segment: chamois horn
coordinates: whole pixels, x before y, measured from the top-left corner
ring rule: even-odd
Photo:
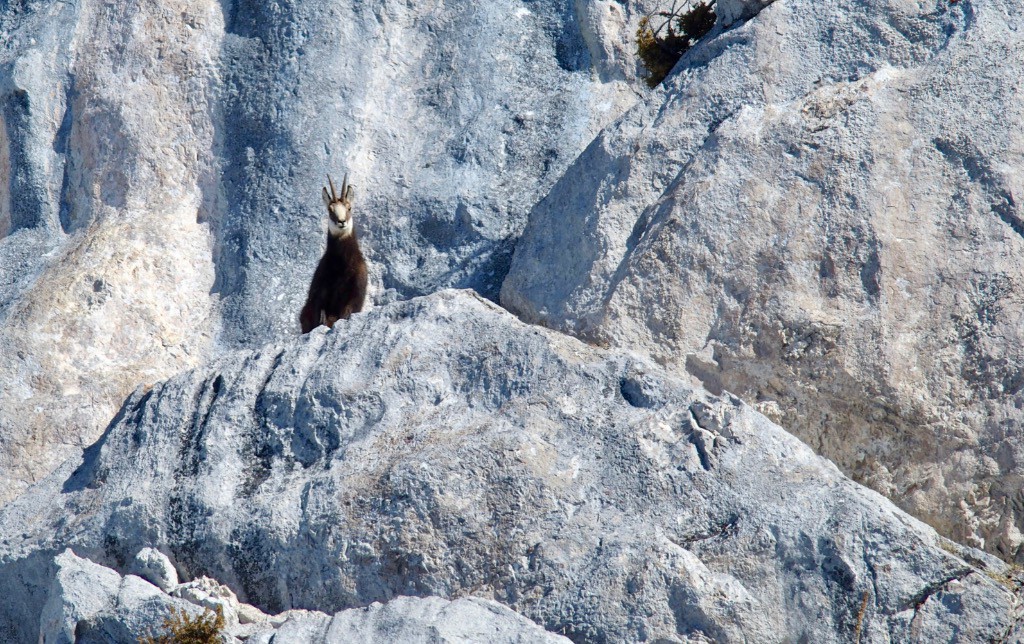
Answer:
[[[331,179],[330,175],[328,174],[327,176],[330,188],[331,194],[331,201],[336,201],[337,197],[335,193],[335,188]]]

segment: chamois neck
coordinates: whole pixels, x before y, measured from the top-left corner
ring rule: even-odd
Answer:
[[[329,233],[327,236],[327,253],[338,253],[349,252],[353,248],[358,249],[358,243],[355,228],[351,232],[343,237],[338,237]]]

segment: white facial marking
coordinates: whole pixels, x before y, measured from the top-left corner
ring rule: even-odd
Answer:
[[[332,202],[329,207],[331,215],[333,215],[333,218],[339,221],[347,221],[349,218],[349,208],[340,202]]]
[[[331,202],[328,207],[329,211],[328,224],[330,233],[337,237],[346,237],[352,233],[350,210],[346,205],[340,202]]]

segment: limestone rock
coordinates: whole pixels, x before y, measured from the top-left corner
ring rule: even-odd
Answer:
[[[1021,99],[1013,89],[1024,72],[1024,18],[1015,2],[794,1],[774,4],[689,51],[656,100],[638,105],[595,140],[532,213],[502,292],[502,303],[526,319],[603,344],[639,351],[680,373],[690,373],[714,392],[729,391],[760,407],[851,476],[881,492],[946,535],[1010,559],[1022,557],[1024,444],[1016,430],[1024,420],[1024,218],[1018,198],[1024,185]]]
[[[209,104],[223,32],[220,4],[214,0],[135,3],[35,2],[4,3],[0,52],[0,200],[11,203],[9,226],[0,225],[0,438],[0,503],[8,499],[98,436],[127,393],[142,383],[154,382],[195,364],[213,347],[215,268],[204,194],[213,164],[216,133]],[[5,158],[16,171],[4,175]]]
[[[137,641],[141,637],[158,632],[164,619],[170,614],[171,608],[194,617],[202,613],[201,609],[181,600],[172,599],[155,586],[138,577],[130,575],[122,578],[117,572],[75,555],[70,549],[57,556],[53,563],[56,569],[46,604],[39,621],[39,641],[43,644],[84,644]],[[26,641],[8,638],[4,641]]]
[[[236,595],[227,587],[208,577],[204,576],[190,582],[179,585],[170,592],[172,596],[182,598],[196,605],[215,611],[220,610],[227,624],[232,627],[240,622],[238,611],[239,603]]]
[[[136,555],[128,572],[140,577],[155,585],[165,592],[169,592],[178,585],[178,578],[177,573],[168,557],[154,548],[147,547],[140,550]]]
[[[754,16],[758,13],[766,6],[775,1],[773,0],[716,0],[714,8],[717,16],[717,22],[716,27],[720,28],[727,28],[740,21],[748,19]]]
[[[346,643],[351,642],[373,642],[377,644],[477,644],[483,642],[490,644],[568,644],[570,640],[548,632],[499,603],[481,598],[466,598],[450,601],[435,597],[397,597],[384,604],[376,602],[367,607],[338,612],[333,617],[314,612],[294,611],[288,620],[273,631],[263,631],[246,640],[250,644],[301,644],[312,642]]]
[[[271,618],[253,607],[238,602],[233,592],[207,576],[177,587],[171,597],[136,576],[122,577],[115,571],[79,557],[69,549],[54,559],[56,571],[40,620],[39,641],[43,644],[76,644],[138,641],[139,637],[166,632],[163,623],[172,609],[193,619],[219,609],[225,617],[224,637],[230,642],[306,644],[364,642],[405,644],[426,643],[473,644],[484,641],[496,644],[569,642],[564,638],[551,634],[496,601],[468,597],[454,602],[435,597],[421,598],[399,597],[387,603],[339,612],[334,617],[314,611],[293,610]],[[236,615],[260,616],[256,620],[238,622]]]
[[[55,572],[52,585],[48,593],[48,598],[40,616],[39,641],[48,644],[74,644],[75,632],[78,622],[92,617],[109,607],[116,599],[120,590],[122,578],[114,571],[77,556],[69,548],[54,559]]]
[[[635,101],[636,69],[630,42],[639,14],[636,1],[585,3],[562,0],[522,3],[468,0],[422,3],[327,1],[114,0],[110,2],[22,0],[0,4],[0,504],[97,438],[131,390],[195,366],[224,347],[257,346],[298,332],[297,315],[324,242],[324,215],[319,195],[326,173],[350,172],[357,189],[355,214],[380,301],[411,296],[449,286],[472,286],[495,299],[528,211],[595,133]]]
[[[448,291],[388,306],[278,346],[237,353],[133,395],[98,443],[0,511],[0,595],[24,599],[0,608],[0,639],[31,642],[50,588],[47,563],[66,547],[115,569],[146,544],[168,553],[187,577],[209,576],[269,614],[300,607],[332,614],[405,595],[492,598],[549,630],[577,641],[850,641],[857,632],[863,642],[911,641],[921,631],[941,640],[982,641],[1006,634],[1020,611],[1006,565],[973,549],[950,547],[929,528],[840,474],[833,465],[734,397],[713,397],[640,357],[593,347],[557,333],[529,326],[472,293]]]
[[[129,574],[123,578],[120,591],[109,606],[86,619],[78,621],[75,631],[75,644],[104,644],[138,642],[140,638],[165,632],[164,621],[171,616],[172,608],[178,615],[185,614],[192,620],[207,614],[205,610],[188,602],[171,598],[149,582]]]

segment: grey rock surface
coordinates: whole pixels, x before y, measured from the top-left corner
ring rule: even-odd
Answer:
[[[1024,70],[1024,21],[1018,4],[996,0],[969,2],[881,2],[793,0],[774,4],[691,50],[654,100],[639,104],[598,136],[532,213],[502,291],[501,302],[527,320],[604,344],[642,352],[679,373],[690,373],[713,392],[730,391],[762,410],[844,470],[950,537],[1011,559],[1021,559],[1024,393],[1024,216],[1019,202],[1024,179],[1023,104],[1015,88]],[[753,13],[760,2],[728,3],[730,15]]]
[[[75,632],[78,622],[92,617],[109,607],[116,599],[123,579],[117,572],[76,556],[69,548],[54,559],[53,581],[39,620],[39,641],[48,644],[74,644]]]
[[[1020,614],[1011,570],[983,552],[955,546],[881,497],[844,477],[832,464],[736,398],[712,396],[640,357],[596,348],[557,333],[529,326],[468,291],[447,291],[385,307],[275,347],[240,352],[132,395],[99,442],[0,511],[0,595],[21,600],[0,605],[0,640],[35,641],[39,616],[51,598],[51,561],[65,548],[119,570],[145,545],[169,553],[186,577],[210,576],[268,614],[301,607],[330,614],[406,595],[491,598],[572,641],[725,641],[904,642],[926,633],[938,640],[983,641],[1005,637]],[[341,622],[311,617],[320,627]]]
[[[173,611],[188,618],[210,617],[208,610],[221,610],[226,619],[221,641],[257,644],[350,644],[360,642],[379,644],[528,644],[568,644],[569,640],[548,632],[499,603],[481,598],[466,598],[450,601],[435,597],[398,597],[388,602],[339,612],[333,616],[314,611],[294,610],[271,617],[237,601],[236,597],[214,580],[204,577],[177,587],[173,597],[136,576],[123,577],[115,571],[78,556],[69,549],[54,558],[54,580],[40,620],[40,644],[124,644],[138,641],[140,637],[168,634],[164,622]],[[261,619],[240,625],[236,615],[255,612]],[[210,604],[210,595],[219,595],[228,601]]]
[[[530,3],[353,1],[83,0],[20,0],[0,3],[0,503],[8,500],[98,436],[131,390],[195,366],[224,347],[255,346],[298,332],[297,315],[324,242],[324,217],[319,195],[326,173],[349,174],[357,187],[356,216],[380,302],[450,286],[471,286],[495,299],[527,212],[589,140],[635,100],[638,83],[630,41],[638,15],[637,2],[548,0]]]
[[[193,604],[212,611],[220,611],[223,616],[228,627],[233,627],[243,622],[239,613],[239,609],[242,605],[233,591],[226,586],[209,577],[203,576],[189,582],[178,585],[169,592],[172,596],[187,600]],[[255,614],[251,611],[242,611],[250,613],[244,622],[260,621],[267,618],[257,608]]]
[[[1005,0],[838,2],[722,0],[717,30],[683,60],[667,84],[601,132],[635,102],[638,86],[630,39],[645,1],[437,2],[143,0],[0,1],[0,504],[40,482],[0,511],[0,641],[132,642],[177,608],[224,607],[232,637],[253,639],[416,638],[606,641],[1001,641],[1020,637],[1019,573],[980,551],[955,545],[856,483],[756,411],[761,409],[860,479],[950,536],[1008,558],[1021,557],[1021,260],[1023,219],[1016,202],[1021,164],[1019,7]],[[358,186],[356,211],[380,308],[327,332],[289,338],[324,236],[318,194],[325,172],[347,172]],[[525,319],[578,335],[592,345],[525,325],[473,294],[446,291],[408,302],[388,303],[450,286],[471,286],[493,300],[528,212],[531,217],[501,297]],[[176,586],[163,560],[137,568],[162,588],[128,573],[145,546],[167,553],[190,581]]]
[[[435,597],[422,598],[398,597],[384,604],[375,603],[364,609],[352,609],[335,614],[328,631],[328,639],[339,643],[361,639],[390,644],[429,644],[436,642],[464,643],[487,642],[495,644],[569,644],[569,639],[545,631],[499,603],[481,598],[464,598],[451,602]]]
[[[136,555],[129,568],[129,573],[140,577],[150,582],[165,592],[169,592],[178,585],[178,578],[177,573],[168,557],[154,548],[147,547],[140,550]]]
[[[261,630],[246,640],[250,644],[301,644],[312,642],[343,644],[354,642],[372,642],[376,644],[548,644],[568,644],[570,640],[546,631],[510,609],[492,600],[477,598],[466,598],[450,601],[436,597],[397,597],[385,603],[375,602],[369,606],[341,611],[332,616],[317,612],[291,611],[284,623],[272,630]]]
[[[39,623],[38,641],[42,644],[118,644],[137,641],[142,637],[161,632],[164,619],[169,616],[172,610],[194,617],[203,614],[202,609],[188,602],[171,598],[155,586],[140,578],[132,575],[123,577],[115,571],[78,556],[69,549],[53,559],[54,577]],[[27,639],[14,639],[8,636],[4,642],[36,641]],[[12,604],[18,598],[6,598],[5,603]]]
[[[89,619],[81,621],[77,624],[75,644],[127,644],[138,643],[140,639],[165,633],[164,621],[171,616],[172,607],[179,616],[184,611],[190,620],[210,616],[205,611],[182,600],[174,601],[147,582],[137,577],[129,576],[124,578],[125,590],[117,597],[112,605]],[[239,644],[239,639],[227,639],[227,643]]]
[[[719,30],[730,27],[739,22],[754,17],[765,7],[776,0],[716,0],[714,7],[717,17],[716,29]]]
[[[6,177],[0,169],[0,200],[12,203],[10,225],[0,231],[0,479],[0,501],[6,501],[99,435],[126,395],[140,383],[154,382],[200,362],[212,349],[217,320],[211,295],[215,277],[210,228],[199,221],[204,210],[201,182],[212,166],[215,129],[209,103],[218,57],[218,2],[174,2],[163,3],[31,2],[5,3],[0,45],[0,168],[11,167]]]

